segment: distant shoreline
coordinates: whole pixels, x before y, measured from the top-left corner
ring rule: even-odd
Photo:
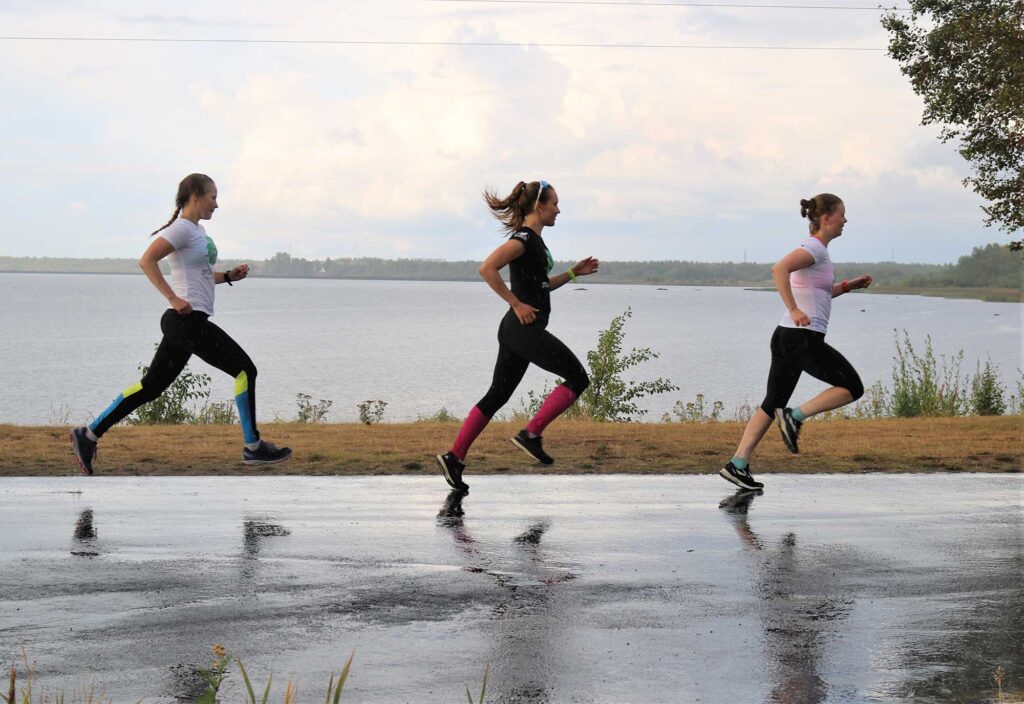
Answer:
[[[989,302],[1024,302],[1021,291],[1008,288],[962,287],[952,286],[887,286],[883,282],[861,293],[897,295],[913,295],[957,299],[971,299]],[[677,281],[623,280],[578,282],[602,285],[674,286],[701,287],[731,287],[762,292],[775,292],[774,286],[768,281],[704,282],[689,283]],[[481,281],[479,277],[449,278],[434,278],[379,275],[371,276],[306,276],[269,274],[255,272],[253,278],[310,280],[325,281],[335,280],[368,281],[453,282],[475,283]],[[0,274],[16,274],[37,275],[42,274],[144,276],[141,271],[126,271],[50,270],[0,269]]]

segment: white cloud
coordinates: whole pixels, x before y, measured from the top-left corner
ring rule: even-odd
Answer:
[[[793,203],[819,189],[839,192],[864,223],[903,222],[907,247],[920,247],[920,259],[950,259],[970,249],[981,229],[976,200],[959,185],[966,168],[919,123],[921,106],[890,59],[879,53],[375,46],[14,43],[0,63],[3,85],[21,125],[42,124],[26,111],[60,112],[65,144],[42,160],[31,158],[55,131],[9,130],[0,140],[6,154],[23,153],[28,175],[0,174],[1,197],[33,201],[38,182],[61,191],[48,196],[81,205],[64,213],[45,212],[45,228],[68,241],[49,245],[69,254],[111,256],[166,214],[178,178],[199,169],[217,178],[222,202],[215,225],[232,256],[265,256],[287,248],[304,256],[347,255],[474,257],[494,243],[478,233],[494,231],[478,196],[484,185],[505,192],[519,179],[545,178],[558,186],[564,212],[557,232],[565,249],[606,245],[604,256],[734,258],[738,243],[785,238],[787,231],[753,232],[767,223],[787,223],[798,233]],[[133,17],[119,17],[118,3],[43,6],[39,13],[0,11],[12,34],[230,36],[273,39],[318,38],[501,42],[885,45],[872,12],[833,22],[834,13],[682,10],[675,8],[576,8],[568,6],[451,6],[437,3],[337,5],[310,1],[288,5],[260,1],[248,5],[244,23],[234,23],[197,2],[182,3],[166,18],[156,3],[139,2]],[[75,231],[110,229],[110,199],[118,197],[117,231],[84,244]],[[22,208],[13,224],[21,231],[43,228],[43,211]],[[864,232],[865,242],[882,243],[887,235]],[[615,234],[625,229],[634,235],[627,244]],[[937,231],[949,245],[932,246]]]

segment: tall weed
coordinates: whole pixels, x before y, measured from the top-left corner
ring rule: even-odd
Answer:
[[[941,366],[935,356],[930,335],[925,337],[925,350],[920,354],[915,350],[908,333],[904,330],[902,345],[898,333],[894,330],[897,354],[894,358],[895,365],[892,373],[893,385],[890,397],[889,410],[894,417],[937,416],[960,416],[967,405],[960,370],[964,354],[962,350],[947,360],[944,354],[941,358]]]

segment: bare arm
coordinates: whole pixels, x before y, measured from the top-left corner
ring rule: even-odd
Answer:
[[[500,270],[523,254],[526,248],[522,242],[513,239],[509,239],[490,254],[479,269],[480,275],[492,290],[503,300],[509,304],[522,324],[531,324],[536,318],[537,309],[520,301],[511,291],[501,277]]]
[[[165,238],[157,236],[153,241],[142,256],[139,262],[139,266],[153,285],[168,301],[172,308],[180,315],[187,315],[193,310],[189,302],[176,296],[160,270],[158,262],[175,250]]]
[[[550,290],[554,290],[566,284],[575,277],[587,275],[594,273],[599,269],[599,262],[596,258],[588,257],[576,264],[567,271],[548,278]],[[571,270],[572,276],[569,275]]]
[[[214,272],[214,280],[215,284],[228,283],[232,283],[246,278],[250,267],[246,264],[240,264],[229,271],[219,272]]]
[[[790,283],[790,273],[811,266],[814,262],[813,256],[803,248],[796,248],[776,263],[771,270],[773,280],[791,318],[797,326],[805,326],[810,325],[810,319],[803,311],[798,308]]]
[[[833,298],[853,290],[866,288],[873,283],[873,278],[869,275],[862,275],[852,279],[837,283],[832,285],[832,296]]]

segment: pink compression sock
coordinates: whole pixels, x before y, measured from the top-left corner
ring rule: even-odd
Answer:
[[[558,416],[571,406],[577,398],[577,394],[563,384],[556,387],[546,399],[536,414],[526,426],[527,432],[533,435],[541,435],[546,427]]]
[[[463,424],[451,449],[451,451],[460,461],[464,461],[470,447],[475,440],[489,422],[490,418],[486,416],[478,407],[474,406],[469,413]]]

